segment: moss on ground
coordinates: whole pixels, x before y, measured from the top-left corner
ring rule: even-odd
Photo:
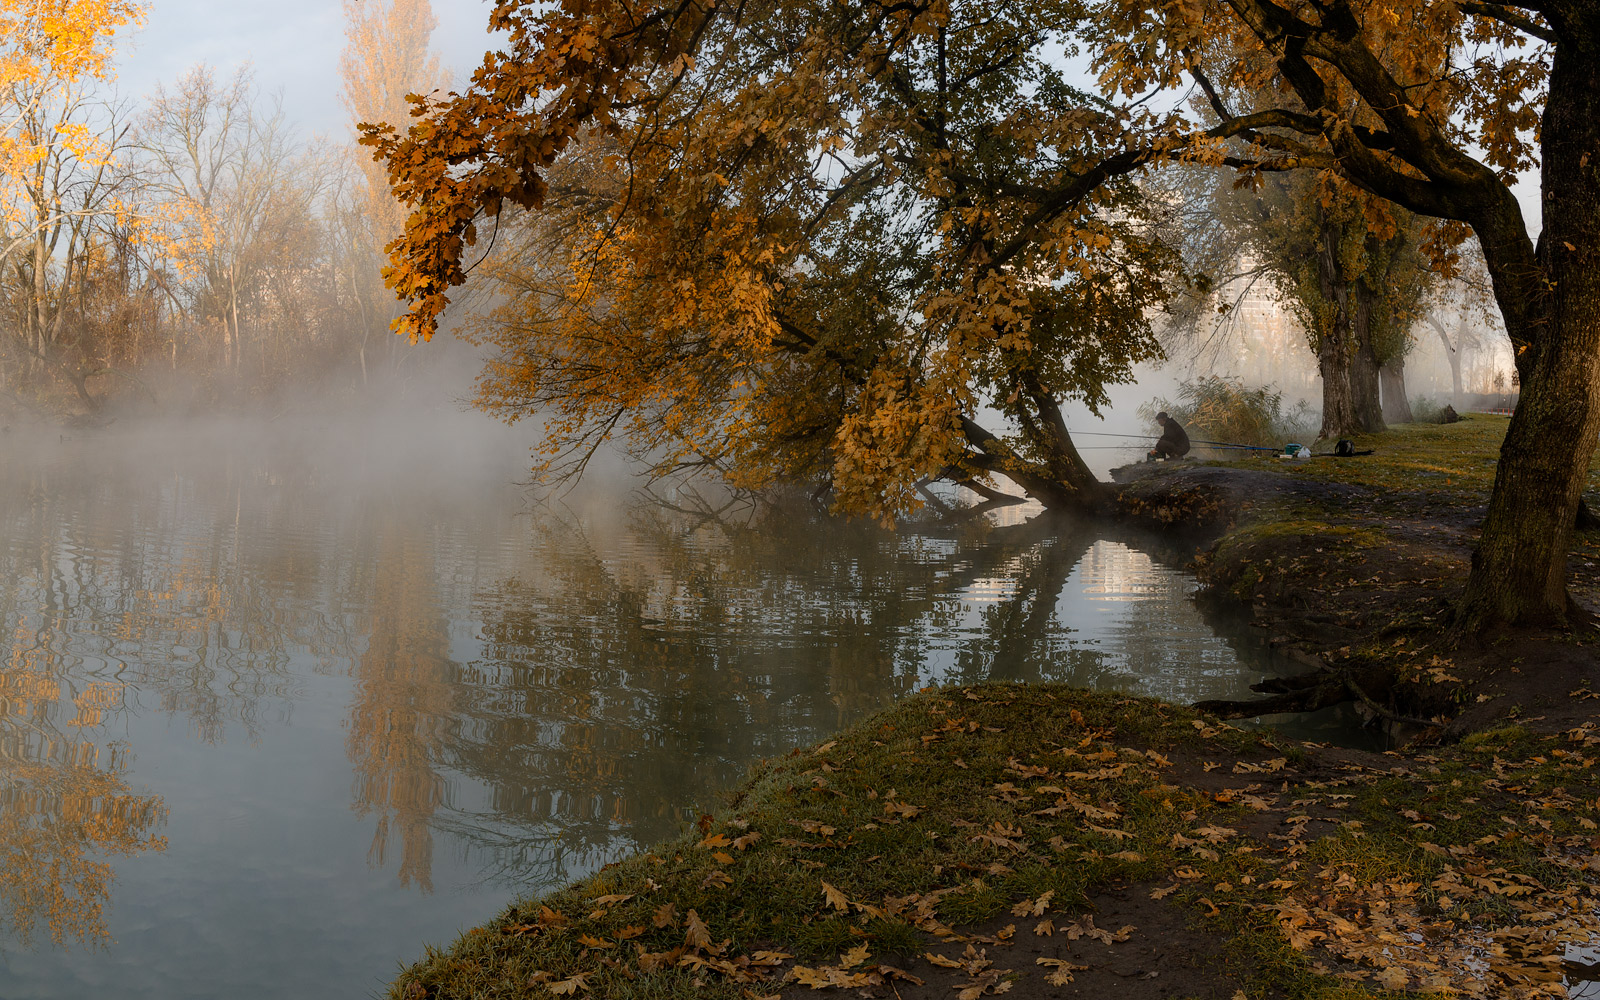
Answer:
[[[1488,996],[1558,996],[1562,942],[1588,939],[1600,894],[1589,860],[1600,843],[1593,818],[1600,789],[1593,729],[1545,736],[1514,728],[1483,734],[1439,755],[1413,759],[1357,755],[1246,732],[1159,701],[1045,685],[988,685],[922,693],[822,744],[758,766],[727,808],[685,835],[542,898],[524,900],[403,972],[390,994],[403,1000],[577,995],[610,998],[755,997],[812,983],[855,988],[900,976],[909,956],[958,944],[988,919],[1016,913],[1015,926],[977,939],[999,952],[1017,935],[1089,930],[1096,895],[1120,886],[1182,909],[1196,934],[1225,936],[1225,974],[1247,997],[1354,998],[1404,990]],[[1023,996],[1053,970],[1031,968],[1006,980],[974,981],[982,996],[1011,980]]]

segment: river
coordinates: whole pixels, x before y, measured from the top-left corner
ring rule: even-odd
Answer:
[[[928,684],[989,679],[1064,681],[1180,700],[1248,695],[1249,683],[1286,668],[1242,632],[1221,635],[1195,609],[1192,577],[1095,528],[1008,514],[1001,523],[913,533],[791,515],[750,523],[733,509],[720,521],[672,511],[619,486],[534,505],[523,487],[527,434],[448,410],[335,421],[304,414],[205,428],[182,424],[71,435],[11,432],[0,444],[0,620],[8,644],[0,675],[0,999],[364,996],[380,992],[401,963],[494,914],[514,893],[546,889],[685,828],[756,760],[818,739]],[[663,497],[683,509],[696,499],[680,491]]]

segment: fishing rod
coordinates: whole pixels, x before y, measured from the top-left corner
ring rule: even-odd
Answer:
[[[1265,451],[1277,453],[1280,449],[1232,444],[1201,442],[1191,442],[1198,444],[1206,444],[1212,447],[1257,451]],[[1130,445],[1091,445],[1077,446],[1076,450],[1080,451],[1089,450],[1117,450],[1121,451],[1136,450],[1143,445],[1128,444]]]
[[[1205,440],[1191,439],[1190,444],[1251,451],[1280,452],[1281,448],[1260,446],[1252,446],[1234,443]],[[1160,435],[1127,433],[1068,431],[1075,436],[1095,436],[1145,440],[1160,440]],[[1083,450],[1103,450],[1108,448],[1135,447],[1133,444],[1124,446],[1084,446]]]

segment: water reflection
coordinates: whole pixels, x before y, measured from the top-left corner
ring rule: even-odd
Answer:
[[[463,453],[459,426],[397,434],[288,424],[251,440],[186,431],[177,448],[114,439],[0,461],[0,619],[13,643],[0,683],[0,885],[11,937],[121,941],[98,959],[13,958],[7,971],[15,996],[74,997],[110,987],[118,996],[287,996],[370,990],[402,959],[496,909],[512,886],[545,888],[682,829],[757,759],[818,739],[931,682],[1046,679],[1188,700],[1242,696],[1270,665],[1211,630],[1188,599],[1193,581],[1085,524],[1004,511],[1005,524],[974,521],[911,534],[789,512],[753,523],[726,523],[600,496],[530,513],[511,482],[523,464],[520,442],[492,455]]]
[[[355,771],[354,802],[358,815],[377,818],[368,860],[377,867],[387,864],[392,833],[400,842],[398,874],[401,885],[417,884],[423,891],[432,891],[433,819],[446,798],[446,781],[436,769],[448,723],[454,713],[456,683],[446,649],[446,624],[433,580],[437,571],[432,546],[411,534],[389,512],[374,529],[371,554],[363,564],[371,569],[371,580],[352,580],[353,585],[371,594],[365,645],[352,670],[357,683],[348,715],[347,751]]]
[[[167,816],[160,796],[132,792],[124,777],[128,759],[127,746],[103,740],[110,720],[125,706],[127,691],[121,682],[96,670],[84,648],[102,648],[113,643],[79,643],[61,624],[85,593],[84,582],[68,567],[47,559],[4,575],[0,598],[7,607],[27,606],[33,611],[6,621],[12,641],[0,677],[0,928],[25,946],[43,929],[53,945],[102,944],[108,939],[104,913],[114,872],[106,858],[165,848],[165,841],[155,833]]]

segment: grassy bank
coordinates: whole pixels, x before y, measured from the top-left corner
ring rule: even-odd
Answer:
[[[1287,741],[1162,702],[1051,686],[989,686],[924,693],[822,744],[759,766],[722,811],[679,838],[544,897],[525,900],[401,973],[390,995],[406,1000],[545,996],[775,998],[823,992],[913,1000],[936,997],[1307,998],[1330,1000],[1393,996],[1565,996],[1563,952],[1600,931],[1599,731],[1590,719],[1600,698],[1594,651],[1569,635],[1449,648],[1440,643],[1450,601],[1464,579],[1506,420],[1480,416],[1456,425],[1403,427],[1357,443],[1376,452],[1360,459],[1164,466],[1122,490],[1122,514],[1139,524],[1221,526],[1197,562],[1215,600],[1250,606],[1259,624],[1341,677],[1372,685],[1372,701],[1476,719],[1472,736],[1413,756],[1375,755]],[[1575,594],[1594,601],[1600,539],[1581,532],[1574,540]]]
[[[1304,461],[1261,460],[1177,465],[1149,470],[1121,490],[1124,515],[1147,524],[1206,524],[1223,535],[1198,553],[1195,568],[1214,600],[1248,608],[1261,628],[1342,676],[1361,697],[1405,716],[1453,723],[1461,733],[1506,719],[1526,719],[1552,730],[1592,716],[1591,706],[1574,702],[1567,692],[1600,687],[1593,634],[1517,633],[1464,642],[1449,632],[1451,608],[1464,587],[1492,484],[1508,418],[1475,414],[1457,424],[1400,426],[1355,442],[1374,454],[1353,458],[1319,457]],[[1572,538],[1570,591],[1580,605],[1600,614],[1600,531],[1578,531]],[[1595,463],[1590,482],[1600,495],[1600,463]]]
[[[1562,942],[1587,939],[1600,897],[1600,874],[1591,870],[1599,779],[1593,730],[1538,737],[1516,728],[1478,737],[1445,753],[1412,760],[1289,744],[1268,734],[1236,730],[1170,704],[1051,686],[991,686],[924,693],[824,743],[758,767],[725,809],[682,837],[542,898],[524,900],[403,972],[390,991],[395,998],[604,997],[768,997],[827,989],[880,996],[1134,996],[1356,998],[1407,990],[1486,996],[1558,996]]]

